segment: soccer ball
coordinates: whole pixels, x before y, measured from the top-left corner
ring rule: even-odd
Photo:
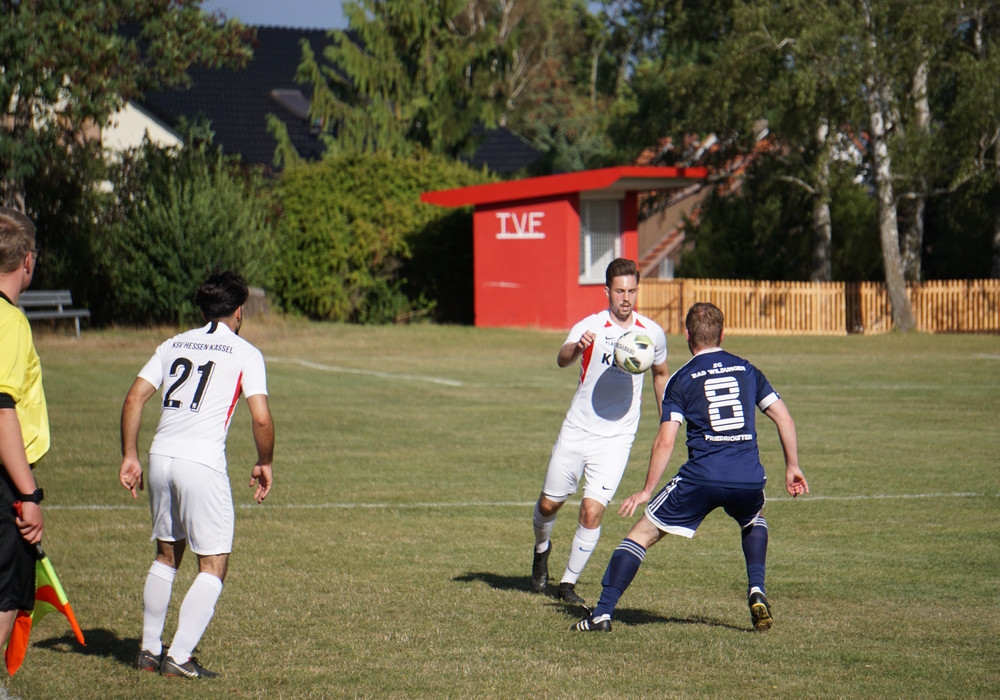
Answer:
[[[630,330],[621,335],[615,344],[614,355],[615,364],[621,369],[632,374],[640,374],[648,370],[653,364],[655,350],[653,341],[649,336],[642,333]]]

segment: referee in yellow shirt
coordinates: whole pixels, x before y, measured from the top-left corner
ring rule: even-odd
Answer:
[[[6,644],[18,610],[33,610],[35,595],[35,545],[42,540],[43,521],[40,503],[44,495],[33,478],[32,467],[49,449],[50,434],[39,359],[34,347],[29,322],[17,305],[18,297],[30,285],[38,259],[34,225],[29,218],[14,209],[0,206],[0,647]],[[20,518],[15,511],[14,504],[18,500],[22,504]]]

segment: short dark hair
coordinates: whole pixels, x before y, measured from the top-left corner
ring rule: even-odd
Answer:
[[[606,270],[606,286],[611,287],[612,281],[615,277],[624,276],[635,276],[637,283],[639,280],[639,273],[635,262],[631,260],[623,258],[615,258],[608,266]]]
[[[700,302],[692,305],[687,314],[685,323],[689,338],[689,342],[695,347],[702,348],[720,347],[724,321],[724,316],[721,310],[713,304],[705,302]]]
[[[195,301],[207,321],[218,320],[227,318],[246,302],[249,295],[249,290],[247,282],[240,274],[230,271],[224,271],[210,276],[199,288],[195,297]]]

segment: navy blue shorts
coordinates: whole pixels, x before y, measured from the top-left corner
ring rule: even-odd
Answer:
[[[35,575],[36,559],[34,555],[35,548],[24,540],[17,528],[13,504],[15,500],[14,492],[7,480],[5,471],[0,479],[0,611],[21,610],[30,610],[34,608],[35,598]]]
[[[675,476],[662,490],[651,499],[645,511],[646,515],[656,527],[665,532],[691,538],[705,517],[712,511],[720,507],[744,529],[756,521],[765,503],[764,489],[755,488],[749,489],[702,485],[686,482],[679,476]]]

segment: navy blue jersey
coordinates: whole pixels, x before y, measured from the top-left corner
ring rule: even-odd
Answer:
[[[763,488],[765,479],[764,468],[760,461],[755,427],[756,407],[763,411],[780,398],[760,371],[747,361],[721,349],[713,349],[697,354],[670,378],[664,394],[662,420],[687,421],[688,460],[680,467],[679,474],[685,481],[700,484],[741,488]]]

